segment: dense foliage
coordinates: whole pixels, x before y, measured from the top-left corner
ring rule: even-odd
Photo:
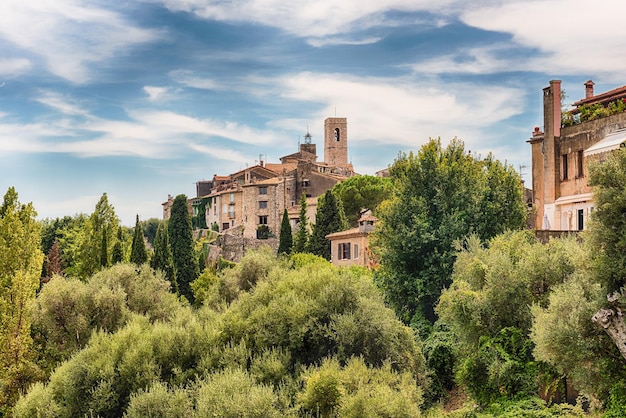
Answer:
[[[332,190],[342,205],[348,226],[355,227],[358,225],[358,220],[362,211],[369,209],[375,214],[378,207],[382,202],[392,196],[392,189],[393,185],[391,179],[368,175],[361,175],[351,177],[335,185]]]
[[[327,190],[318,200],[316,215],[316,220],[308,245],[308,251],[327,260],[331,260],[331,243],[326,237],[328,234],[345,230],[347,226],[341,203],[334,195],[331,190]]]
[[[191,288],[191,284],[199,275],[198,262],[195,254],[192,233],[191,217],[188,210],[186,195],[181,194],[176,197],[172,205],[167,231],[171,249],[177,286],[180,295],[185,297],[189,302],[193,303],[193,294]]]
[[[80,290],[74,300],[93,304],[99,298],[117,299],[120,303],[107,303],[114,319],[111,327],[97,326],[83,349],[77,352],[53,372],[48,382],[34,385],[15,407],[15,416],[145,416],[152,410],[171,416],[302,416],[324,412],[323,416],[418,416],[424,377],[423,359],[411,330],[400,323],[386,306],[366,269],[339,270],[320,258],[310,255],[298,255],[290,260],[277,260],[269,250],[247,254],[238,265],[215,275],[213,279],[194,286],[196,292],[201,288],[217,299],[205,298],[205,306],[197,311],[177,304],[163,310],[164,315],[147,310],[142,315],[140,306],[150,307],[163,306],[163,301],[140,298],[130,314],[122,308],[124,299],[115,283],[120,276],[121,289],[131,285],[137,295],[169,295],[166,289],[148,289],[145,283],[133,283],[133,266],[118,266],[104,271],[83,285],[103,289],[99,291]],[[79,320],[95,310],[87,307],[77,312],[68,301],[60,310],[67,313],[67,332],[57,324],[40,325],[49,331],[51,344],[63,344],[71,334],[86,335],[89,320]],[[43,287],[47,295],[40,303],[50,307],[57,300],[68,300],[70,282],[56,277]],[[137,298],[128,296],[129,306]]]
[[[22,205],[18,200],[18,193],[12,187],[7,190],[0,208],[0,414],[5,415],[8,411],[8,407],[14,403],[19,393],[25,390],[31,382],[38,378],[39,370],[35,364],[31,338],[32,306],[39,283],[44,256],[40,248],[41,237],[40,227],[35,218],[36,213],[31,203]]]
[[[300,209],[299,214],[299,219],[294,240],[293,252],[298,253],[304,252],[307,248],[309,240],[309,220],[307,214],[307,203],[306,196],[303,192],[299,201],[299,205]]]
[[[279,241],[278,254],[290,254],[292,250],[293,244],[293,238],[291,225],[287,209],[285,209],[283,213],[280,232]]]
[[[455,257],[454,243],[472,233],[476,234],[482,240],[487,240],[509,229],[519,229],[525,226],[526,209],[522,199],[523,191],[520,178],[513,168],[496,160],[491,156],[481,159],[465,151],[463,143],[455,139],[444,149],[439,140],[432,140],[421,148],[417,155],[400,155],[389,170],[395,187],[393,198],[379,206],[378,214],[381,221],[376,235],[375,246],[380,257],[379,281],[396,311],[405,322],[414,324],[418,329],[425,320],[432,322],[436,319],[434,309],[442,289],[449,286]]]
[[[139,217],[137,214],[136,220],[131,247],[130,262],[137,265],[141,265],[147,262],[148,258],[142,226],[139,221]]]

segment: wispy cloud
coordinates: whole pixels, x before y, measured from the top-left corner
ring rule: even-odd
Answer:
[[[626,27],[623,23],[623,13],[626,9],[620,0],[610,0],[590,6],[589,2],[582,0],[516,0],[505,2],[488,2],[484,6],[473,4],[460,14],[461,19],[469,25],[486,30],[510,33],[517,44],[540,52],[521,68],[527,70],[542,71],[549,67],[551,73],[566,75],[583,73],[600,74],[615,81],[619,80],[623,81],[623,74],[626,69],[626,62],[618,51],[626,50]]]
[[[49,0],[44,2],[37,0],[11,0],[3,4],[0,16],[0,39],[4,39],[15,46],[43,58],[47,70],[58,76],[77,83],[87,82],[91,77],[89,69],[90,64],[102,62],[131,46],[155,40],[159,36],[158,32],[137,27],[118,13],[78,0]]]
[[[214,90],[218,89],[218,84],[213,79],[200,77],[190,70],[186,70],[178,69],[179,70],[170,71],[168,74],[172,80],[176,82],[185,86],[194,88],[210,90]]]
[[[34,99],[36,101],[68,115],[76,115],[89,116],[89,112],[81,107],[76,101],[71,98],[66,97],[56,92],[42,90],[40,96]]]
[[[29,59],[23,58],[0,58],[0,76],[5,77],[10,77],[19,75],[24,73],[30,70],[32,65]]]
[[[167,99],[167,95],[170,90],[168,87],[148,86],[143,87],[144,92],[148,95],[148,99],[151,101],[161,101]]]
[[[316,1],[296,0],[286,2],[282,0],[233,0],[225,2],[208,2],[204,0],[152,0],[163,4],[171,10],[189,12],[203,18],[235,22],[252,22],[278,28],[296,36],[320,39],[326,37],[350,32],[355,29],[361,30],[385,24],[385,14],[394,11],[412,12],[440,10],[453,3],[457,0],[440,0],[436,2],[428,0],[390,0],[366,2],[355,0],[347,0],[339,2],[332,0],[320,0]]]

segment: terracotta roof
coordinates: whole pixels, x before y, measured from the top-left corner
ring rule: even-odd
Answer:
[[[364,221],[378,222],[379,220],[379,219],[370,214],[366,214],[368,215],[364,215],[359,218],[358,222],[366,222]]]
[[[268,163],[264,165],[267,169],[279,174],[283,172],[284,171],[289,172],[294,170],[298,167],[296,163],[284,163],[280,164],[272,163]]]
[[[334,238],[342,238],[352,236],[359,236],[368,235],[368,233],[362,231],[357,227],[358,228],[354,228],[344,231],[337,232],[326,235],[327,239],[331,240]]]
[[[242,187],[246,187],[264,185],[275,185],[280,183],[282,181],[277,178],[278,177],[274,177],[272,178],[266,179],[253,182],[243,185],[242,186]]]
[[[621,87],[617,88],[588,98],[582,99],[572,104],[578,107],[584,104],[595,104],[595,103],[611,101],[617,99],[622,98],[626,96],[626,85]]]

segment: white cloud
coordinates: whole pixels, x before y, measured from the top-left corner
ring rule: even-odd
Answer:
[[[193,71],[179,69],[169,72],[168,75],[176,82],[185,86],[195,88],[209,90],[218,90],[218,85],[213,79],[200,77],[196,76]]]
[[[89,64],[106,61],[121,51],[134,45],[151,41],[159,37],[156,32],[139,28],[130,23],[117,13],[79,0],[49,0],[44,2],[37,0],[9,0],[2,4],[2,11],[0,15],[0,37],[19,47],[43,58],[49,71],[56,75],[77,83],[83,83],[91,78]]]
[[[144,91],[148,96],[149,101],[160,101],[166,99],[167,93],[169,92],[169,88],[167,87],[147,86],[142,87]]]
[[[428,0],[392,0],[372,1],[346,0],[339,2],[335,0],[294,0],[287,2],[283,0],[235,0],[215,2],[204,0],[151,0],[162,4],[174,11],[183,11],[193,13],[203,18],[227,21],[244,21],[257,23],[282,29],[294,35],[309,38],[322,38],[383,25],[390,25],[385,20],[385,13],[393,11],[413,12],[424,11],[438,11],[454,3],[457,0],[440,0],[436,2]]]
[[[405,147],[417,147],[432,137],[440,136],[446,140],[456,136],[470,140],[479,141],[482,137],[483,126],[492,125],[521,112],[525,91],[513,88],[467,84],[444,84],[433,80],[427,83],[414,79],[359,78],[333,74],[300,73],[284,80],[285,95],[293,99],[322,103],[323,109],[317,114],[319,127],[325,117],[335,114],[348,117],[351,142],[369,141],[386,144],[396,144]]]
[[[31,69],[31,64],[30,60],[23,58],[0,58],[0,76],[6,77],[10,77],[19,75],[28,71]]]
[[[554,74],[575,74],[586,73],[623,81],[623,74],[626,69],[626,63],[620,52],[626,50],[626,27],[623,23],[623,16],[626,11],[626,4],[619,0],[608,0],[593,4],[583,0],[544,0],[538,1],[516,0],[504,2],[490,2],[483,6],[474,4],[461,14],[461,19],[467,24],[484,30],[495,31],[512,34],[514,41],[519,45],[537,50],[536,55],[528,60],[519,67],[510,67],[516,70],[548,71]]]
[[[83,108],[72,99],[55,92],[43,90],[39,97],[35,98],[35,101],[39,102],[68,115],[76,115],[89,116],[89,112]]]

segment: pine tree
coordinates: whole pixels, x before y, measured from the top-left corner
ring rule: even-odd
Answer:
[[[150,265],[153,269],[162,271],[164,274],[166,279],[170,281],[172,290],[173,292],[178,293],[178,288],[175,276],[172,254],[168,236],[167,227],[166,222],[161,222],[158,226],[154,242],[154,252],[151,260],[150,261]]]
[[[306,195],[303,193],[301,196],[299,203],[300,208],[299,217],[299,222],[297,228],[295,239],[293,247],[293,252],[296,253],[306,252],[309,238],[308,225],[309,223],[307,215],[307,206]]]
[[[316,220],[311,237],[309,241],[309,252],[329,260],[331,259],[331,243],[326,237],[328,234],[341,231],[346,229],[347,225],[341,204],[336,198],[331,190],[327,190],[325,194],[318,200],[318,206],[316,214]]]
[[[283,217],[282,219],[280,233],[279,241],[278,254],[290,254],[293,246],[293,240],[292,231],[287,209],[284,209]]]
[[[118,229],[117,235],[117,239],[114,245],[112,252],[112,264],[122,263],[123,259],[123,255],[122,242],[123,240],[122,229],[120,226]]]
[[[46,258],[46,276],[51,277],[56,274],[57,275],[62,275],[63,273],[62,262],[58,239],[54,241]]]
[[[176,278],[180,295],[186,297],[190,303],[193,303],[193,293],[191,288],[191,284],[199,275],[197,259],[195,255],[193,242],[191,217],[188,210],[187,203],[187,198],[184,194],[180,194],[175,198],[171,209],[168,227],[168,233],[171,247]]]
[[[136,215],[136,222],[131,249],[130,262],[139,265],[146,263],[148,259],[146,249],[143,232],[139,219],[138,215]]]

